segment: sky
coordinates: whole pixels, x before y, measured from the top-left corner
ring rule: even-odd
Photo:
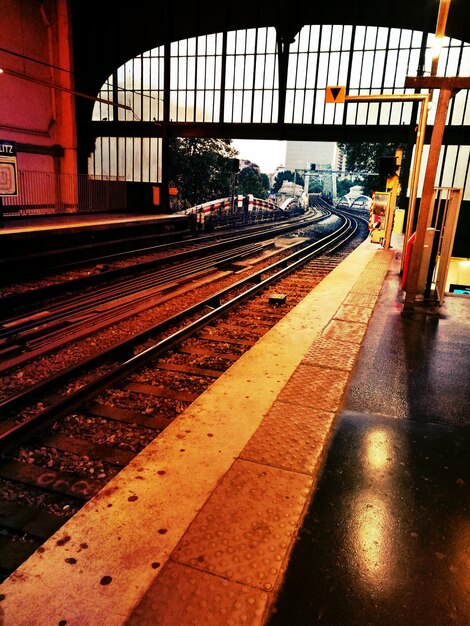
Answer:
[[[234,139],[232,142],[233,147],[239,151],[239,158],[249,160],[259,166],[262,173],[270,174],[274,172],[277,167],[285,165],[286,149],[286,141],[268,140],[240,140]]]

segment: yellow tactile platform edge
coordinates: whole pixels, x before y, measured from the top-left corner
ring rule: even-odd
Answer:
[[[1,586],[0,616],[4,625],[43,624],[65,624],[71,626],[164,624],[168,626],[250,624],[263,625],[285,569],[290,549],[318,475],[323,451],[328,440],[371,314],[393,254],[365,242],[316,287],[293,311],[268,333],[72,519]]]

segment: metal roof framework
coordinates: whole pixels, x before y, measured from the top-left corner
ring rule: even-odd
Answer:
[[[195,6],[184,1],[176,8],[136,3],[124,13],[115,4],[90,8],[89,1],[72,2],[77,90],[94,93],[121,106],[96,103],[93,111],[89,100],[77,100],[78,141],[83,164],[97,142],[101,169],[115,169],[114,174],[135,180],[165,179],[165,147],[170,137],[208,137],[356,142],[381,141],[413,146],[418,109],[411,104],[324,104],[325,85],[345,84],[349,94],[403,93],[406,75],[424,75],[430,68],[429,52],[439,7],[439,0],[380,3],[364,1],[341,2],[325,8],[312,3],[293,14],[287,2],[223,3],[201,2]],[[462,0],[452,0],[447,26],[447,36],[437,71],[442,76],[470,74],[469,17]],[[460,93],[452,103],[444,137],[444,150],[453,154],[454,176],[464,161],[470,162],[470,108],[468,91]]]

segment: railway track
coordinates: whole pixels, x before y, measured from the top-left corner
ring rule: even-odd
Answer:
[[[215,251],[224,250],[243,240],[247,243],[278,235],[328,217],[331,212],[327,207],[321,207],[314,215],[310,212],[303,216],[291,218],[280,222],[271,222],[245,226],[237,229],[222,230],[212,234],[200,234],[195,237],[185,237],[178,241],[172,240],[167,243],[152,244],[148,241],[145,245],[130,247],[134,240],[113,242],[109,245],[116,249],[106,254],[101,252],[102,244],[97,244],[98,252],[94,252],[93,244],[88,244],[82,254],[72,260],[65,250],[60,251],[54,250],[33,254],[20,260],[8,255],[0,260],[0,271],[2,290],[6,296],[8,306],[26,303],[35,295],[25,291],[19,295],[15,293],[14,285],[25,278],[36,278],[49,275],[54,277],[53,282],[42,290],[44,297],[50,297],[58,293],[63,289],[60,276],[66,276],[69,284],[69,273],[88,269],[93,273],[73,282],[75,287],[86,287],[133,272],[129,259],[138,258],[138,264],[144,268],[145,264],[144,257],[153,258],[147,262],[147,268],[154,268],[164,263],[164,260],[178,245],[184,249],[177,255],[171,254],[181,260],[195,257],[204,249]],[[8,291],[13,286],[13,295],[9,298]],[[57,260],[54,263],[46,260],[50,257]],[[96,268],[112,268],[97,272]]]
[[[294,306],[364,238],[364,232],[355,220],[345,217],[340,231],[310,245],[307,251],[297,252],[226,289],[170,320],[89,360],[51,378],[1,403],[0,462],[0,570],[5,578],[87,501],[94,495],[270,328]],[[341,246],[342,254],[332,254]]]
[[[3,319],[0,324],[0,372],[45,353],[56,349],[65,342],[85,336],[162,302],[168,294],[197,279],[210,274],[217,276],[217,271],[241,261],[246,257],[262,252],[268,246],[272,246],[273,242],[261,244],[246,244],[230,250],[220,252],[163,269],[144,272],[140,271],[134,276],[128,276],[99,288],[85,291],[35,309]]]
[[[2,309],[6,314],[0,320],[0,373],[59,349],[66,342],[75,341],[87,336],[95,334],[110,326],[149,309],[158,306],[183,292],[193,288],[197,281],[207,284],[220,279],[223,275],[237,269],[237,265],[245,258],[252,256],[274,246],[274,239],[265,240],[267,234],[281,234],[296,227],[310,227],[323,218],[326,212],[321,212],[314,215],[271,230],[262,229],[248,235],[244,234],[201,249],[179,252],[164,258],[138,263],[108,271],[101,278],[94,275],[50,286],[8,298],[3,298]],[[24,306],[27,301],[32,302],[28,307]]]

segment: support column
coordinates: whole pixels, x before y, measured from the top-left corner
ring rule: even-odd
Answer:
[[[413,309],[417,296],[422,295],[418,293],[418,284],[426,233],[432,216],[431,207],[434,194],[434,186],[437,170],[444,131],[448,107],[453,91],[449,89],[441,89],[431,140],[424,183],[422,193],[416,230],[416,237],[411,257],[409,273],[406,285],[406,295],[404,309]]]
[[[285,0],[282,0],[278,9],[278,20],[276,24],[279,80],[278,91],[279,96],[278,121],[278,125],[283,125],[285,121],[286,93],[290,44],[294,42],[295,38],[303,25],[301,18],[294,19],[291,13],[291,8]]]
[[[440,93],[431,140],[417,223],[416,236],[410,263],[410,267],[406,287],[406,296],[404,306],[404,310],[413,310],[417,297],[421,295],[418,291],[418,284],[426,233],[432,214],[431,209],[434,193],[434,186],[440,154],[449,104],[452,97],[460,88],[470,88],[470,78],[458,77],[453,78],[437,77],[418,77],[414,78],[408,77],[405,83],[405,87],[419,87],[440,89]]]
[[[168,41],[164,47],[164,101],[163,114],[162,137],[162,153],[161,176],[160,208],[163,213],[169,213],[169,129],[170,117],[170,83],[171,51],[171,45]]]
[[[290,43],[283,40],[281,35],[278,32],[278,39],[277,43],[278,51],[279,85],[278,94],[279,92],[278,117],[278,124],[284,124],[285,118],[286,92],[288,68],[288,64]]]

